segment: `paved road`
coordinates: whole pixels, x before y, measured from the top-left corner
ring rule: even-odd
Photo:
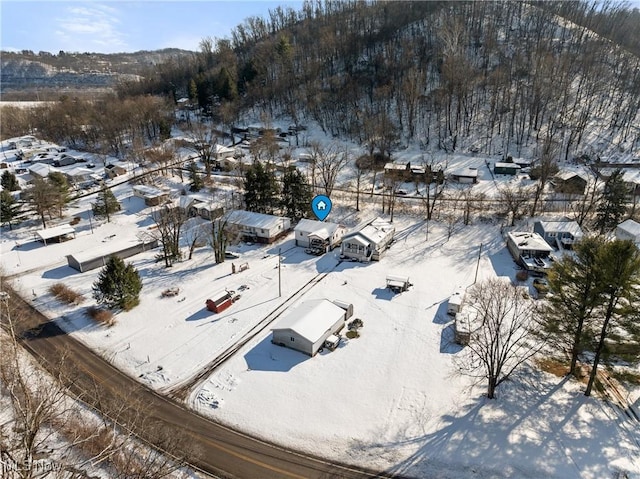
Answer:
[[[23,334],[22,344],[48,369],[60,364],[61,357],[65,355],[64,368],[72,391],[99,409],[107,409],[100,405],[121,401],[125,393],[128,401],[145,405],[145,413],[157,428],[148,427],[139,433],[142,438],[155,443],[153,429],[162,430],[177,441],[179,449],[172,452],[203,471],[226,478],[249,479],[317,479],[343,478],[350,479],[398,477],[391,475],[333,463],[281,448],[235,431],[200,416],[181,405],[152,391],[120,371],[51,322],[15,293],[10,292],[10,303],[14,312],[11,317],[20,317]]]

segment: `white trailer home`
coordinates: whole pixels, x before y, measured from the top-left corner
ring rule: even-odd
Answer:
[[[313,357],[325,344],[329,338],[336,335],[344,326],[346,321],[352,313],[353,309],[352,305],[338,302],[334,303],[326,298],[306,301],[292,311],[272,329],[272,343],[299,351]],[[335,344],[335,340],[332,339],[331,344]]]
[[[289,218],[241,210],[237,210],[230,213],[226,220],[227,228],[232,228],[236,230],[244,241],[250,241],[260,243],[272,243],[290,231],[291,227],[291,222]]]
[[[373,260],[379,260],[392,243],[395,232],[395,227],[386,221],[381,219],[376,219],[356,228],[343,236],[341,248],[341,257],[355,261],[366,262]]]
[[[447,313],[451,315],[456,315],[461,310],[465,297],[465,287],[459,286],[450,297],[448,301]]]

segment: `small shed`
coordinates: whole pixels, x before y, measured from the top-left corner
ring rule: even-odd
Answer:
[[[411,285],[409,277],[394,275],[387,275],[386,280],[387,288],[397,293],[403,292],[408,290]]]
[[[302,352],[312,357],[325,345],[325,341],[333,335],[337,335],[344,327],[348,314],[346,309],[327,299],[317,299],[304,302],[292,311],[272,329],[272,343]],[[335,340],[331,343],[335,344]]]
[[[477,183],[478,177],[478,168],[467,167],[462,169],[456,170],[451,173],[451,178],[455,181],[459,183],[466,184],[473,184]]]
[[[514,163],[496,162],[494,168],[494,174],[517,175],[520,171],[522,167]]]
[[[473,328],[472,324],[475,320],[477,316],[477,311],[471,308],[465,308],[456,315],[454,323],[454,339],[456,343],[464,346],[469,344]]]
[[[71,238],[69,237],[72,236],[75,238],[75,229],[69,225],[62,225],[51,228],[49,228],[37,231],[35,234],[37,240],[42,241],[46,246],[48,242],[61,242]]]
[[[627,219],[616,227],[615,234],[616,238],[622,240],[630,240],[640,246],[640,223],[637,222],[631,219]]]
[[[113,164],[107,164],[104,168],[106,175],[111,179],[115,178],[115,177],[123,175],[127,173],[127,169],[119,165]]]
[[[464,301],[466,289],[460,285],[449,298],[448,303],[447,309],[447,313],[451,315],[456,315],[461,309]]]
[[[223,290],[218,292],[211,297],[214,299],[206,299],[206,306],[208,310],[216,313],[220,313],[232,305],[234,292],[232,291]]]

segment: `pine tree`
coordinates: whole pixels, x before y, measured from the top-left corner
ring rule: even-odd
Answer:
[[[66,177],[62,172],[53,172],[48,174],[48,179],[58,194],[55,197],[53,207],[57,208],[58,212],[58,216],[62,216],[62,211],[64,207],[70,200],[70,186]]]
[[[606,181],[604,188],[603,196],[597,210],[596,228],[603,234],[607,231],[610,231],[620,223],[626,211],[626,199],[629,192],[623,180],[623,174],[621,169],[616,169]]]
[[[0,223],[8,223],[10,229],[12,229],[12,220],[18,215],[19,207],[15,199],[11,193],[7,189],[3,189],[0,193]]]
[[[28,189],[25,196],[26,196],[27,201],[39,216],[42,222],[43,228],[46,228],[46,222],[45,213],[51,218],[51,212],[52,208],[59,203],[59,199],[60,193],[52,182],[45,178],[36,177],[34,179],[32,187]]]
[[[0,183],[5,190],[12,191],[17,191],[21,189],[18,182],[16,175],[6,170],[2,175],[0,179]]]
[[[129,310],[139,304],[139,294],[142,288],[142,282],[138,271],[130,264],[125,264],[124,260],[115,256],[111,256],[104,267],[101,271],[97,280],[93,285],[93,296],[98,303],[107,305],[110,309],[116,307],[125,310]]]
[[[203,180],[198,171],[197,164],[193,161],[189,163],[187,168],[190,181],[190,191],[195,192],[199,191],[203,188],[204,184]]]
[[[121,206],[116,198],[110,188],[104,187],[97,196],[96,202],[92,204],[92,210],[95,217],[100,218],[106,218],[109,223],[111,214],[121,210]]]
[[[283,183],[281,197],[281,206],[285,215],[295,221],[299,221],[302,218],[307,216],[310,210],[310,206],[312,198],[312,190],[305,177],[297,168],[292,167],[285,172],[282,179]]]
[[[275,175],[271,169],[265,169],[261,163],[257,161],[246,171],[244,183],[245,197],[244,195],[246,210],[271,214],[279,203],[278,195],[279,191],[278,184]]]

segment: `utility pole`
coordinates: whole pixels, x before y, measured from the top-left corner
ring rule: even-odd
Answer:
[[[279,248],[278,251],[278,286],[279,296],[277,297],[281,297],[281,248]]]

